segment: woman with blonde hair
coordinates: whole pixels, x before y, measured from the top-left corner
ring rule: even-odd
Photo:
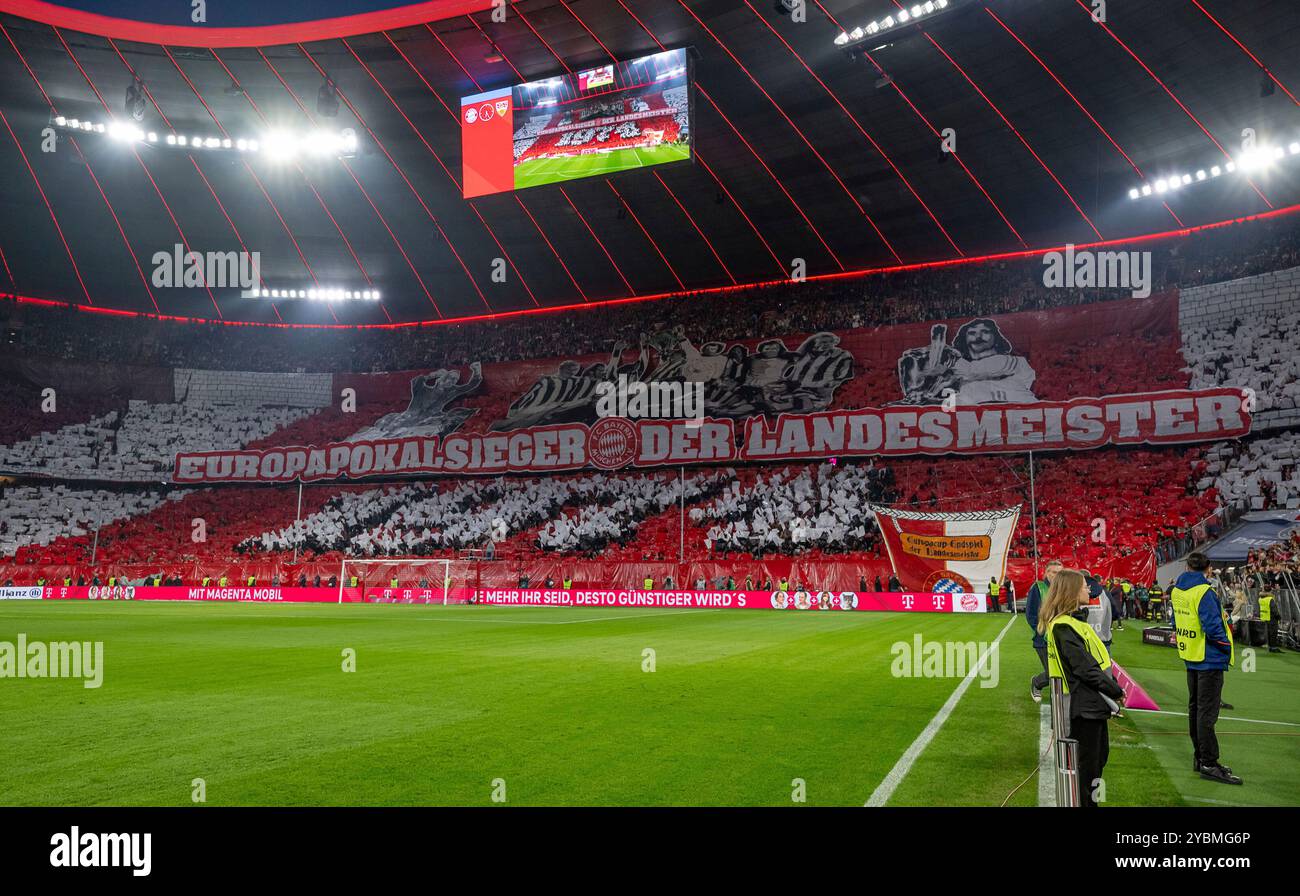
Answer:
[[[1069,697],[1069,736],[1078,741],[1080,804],[1084,807],[1096,807],[1095,793],[1108,758],[1109,747],[1108,722],[1112,714],[1112,704],[1122,705],[1125,694],[1110,672],[1111,661],[1105,646],[1087,620],[1089,589],[1085,576],[1079,571],[1062,569],[1053,579],[1039,617],[1037,629],[1047,640],[1049,676],[1062,680],[1064,693]]]

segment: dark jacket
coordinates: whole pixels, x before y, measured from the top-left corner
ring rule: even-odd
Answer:
[[[1108,672],[1103,671],[1077,632],[1065,625],[1057,625],[1054,631],[1058,655],[1069,690],[1071,718],[1106,719],[1112,714],[1110,708],[1101,697],[1102,693],[1117,701],[1123,696],[1123,690]],[[1086,622],[1086,611],[1081,615]]]
[[[1205,658],[1200,662],[1185,662],[1187,670],[1200,671],[1227,670],[1229,666],[1230,649],[1227,631],[1222,618],[1222,609],[1218,595],[1211,586],[1202,596],[1198,609],[1198,614],[1206,641]],[[1188,589],[1204,584],[1209,584],[1209,580],[1200,572],[1186,571],[1179,576],[1174,585],[1177,589]]]

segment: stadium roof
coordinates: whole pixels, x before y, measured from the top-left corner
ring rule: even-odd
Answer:
[[[1109,3],[1106,23],[1097,23],[1085,0],[958,0],[921,23],[863,43],[856,59],[835,43],[837,34],[898,11],[894,0],[806,0],[806,23],[778,12],[773,0],[531,0],[510,4],[505,23],[493,22],[491,10],[353,35],[337,23],[350,5],[381,17],[351,19],[354,27],[405,20],[375,3],[318,3],[336,23],[279,25],[266,34],[296,42],[249,48],[227,33],[216,50],[141,41],[158,30],[86,17],[50,4],[0,0],[0,7],[44,20],[0,13],[0,163],[0,291],[112,309],[260,322],[371,323],[457,317],[716,287],[788,276],[797,257],[813,275],[1130,237],[1280,209],[1300,202],[1300,154],[1263,169],[1195,182],[1196,174],[1241,156],[1247,127],[1261,146],[1287,148],[1300,139],[1300,19],[1291,0],[1132,0]],[[693,47],[697,78],[695,163],[463,201],[458,98],[479,91],[652,53],[662,47]],[[356,128],[358,156],[278,164],[232,152],[124,145],[93,133],[43,152],[43,131],[55,115],[104,123],[127,120],[123,100],[136,74],[147,92],[142,130],[236,137],[269,129]],[[382,302],[330,303],[240,298],[238,291],[153,287],[153,255],[182,242],[197,251],[257,251],[268,286],[378,288]],[[1183,173],[1194,182],[1165,194],[1131,199],[1129,191]],[[342,100],[336,118],[321,117],[316,97],[327,74]],[[940,153],[941,133],[954,131],[956,154]],[[493,281],[495,258],[506,259],[505,283]],[[447,10],[491,6],[448,1]]]

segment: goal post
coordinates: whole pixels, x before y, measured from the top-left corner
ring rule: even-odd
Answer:
[[[460,602],[454,595],[454,584],[463,584],[454,581],[454,560],[443,558],[409,557],[392,557],[388,558],[346,558],[342,560],[338,583],[338,601],[342,604],[345,588],[359,588],[361,602],[426,603],[450,604]]]

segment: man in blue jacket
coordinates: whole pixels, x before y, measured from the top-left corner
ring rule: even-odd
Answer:
[[[1047,667],[1048,655],[1046,638],[1037,631],[1040,608],[1046,597],[1051,582],[1064,565],[1058,560],[1053,560],[1048,562],[1044,570],[1044,578],[1031,586],[1026,597],[1025,617],[1033,635],[1032,645],[1042,664],[1042,672],[1031,679],[1031,698],[1036,702],[1042,702],[1041,692],[1050,682]]]
[[[1195,551],[1187,559],[1188,571],[1179,576],[1170,593],[1178,651],[1186,666],[1189,701],[1189,733],[1194,751],[1194,770],[1205,778],[1228,784],[1241,785],[1243,780],[1219,763],[1219,747],[1215,731],[1220,709],[1224,672],[1234,663],[1234,646],[1230,628],[1226,624],[1220,600],[1205,574],[1209,567],[1208,557]]]

